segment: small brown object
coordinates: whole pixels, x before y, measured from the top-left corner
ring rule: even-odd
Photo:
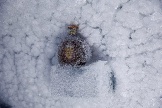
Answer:
[[[72,25],[68,26],[68,29],[78,29],[79,28],[78,25]]]
[[[59,48],[58,55],[58,59],[60,63],[61,64],[65,65],[80,66],[85,65],[89,59],[91,55],[90,47],[89,46],[85,40],[81,37],[82,36],[78,34],[77,31],[79,27],[76,25],[72,25],[68,26],[69,31],[70,29],[69,34],[71,36],[69,36],[62,42],[60,47]]]
[[[76,40],[67,40],[63,42],[61,48],[59,52],[59,59],[61,64],[78,65],[82,65],[86,63],[84,56],[85,56],[84,50],[81,46],[82,43]]]
[[[79,25],[72,25],[68,26],[69,31],[69,35],[73,36],[77,34],[77,31],[79,27],[77,26]]]

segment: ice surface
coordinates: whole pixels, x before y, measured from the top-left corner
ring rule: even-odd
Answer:
[[[12,106],[14,108],[162,108],[162,33],[162,0],[65,0],[0,0],[0,99]],[[90,63],[83,67],[79,68],[62,67],[58,64],[57,55],[59,43],[62,40],[67,36],[67,25],[72,23],[79,24],[79,33],[83,35],[92,48],[93,56]]]
[[[11,106],[5,103],[1,100],[0,101],[0,108],[11,108]]]
[[[74,97],[85,97],[83,98],[92,97],[96,97],[100,94],[102,86],[106,86],[104,92],[108,92],[110,88],[109,86],[110,84],[110,77],[109,75],[111,71],[112,70],[108,69],[109,66],[104,64],[107,62],[103,61],[98,61],[97,63],[93,63],[92,65],[87,66],[83,68],[78,69],[74,69],[70,67],[58,68],[60,67],[52,67],[55,68],[51,70],[51,81],[52,91],[54,96],[62,96],[69,97],[67,96]],[[98,68],[93,68],[96,67]]]

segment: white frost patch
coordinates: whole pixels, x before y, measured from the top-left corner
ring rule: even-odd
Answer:
[[[73,69],[66,67],[62,68],[57,67],[53,67],[51,71],[51,80],[52,92],[54,96],[71,97],[96,97],[103,94],[105,95],[105,93],[107,94],[109,90],[110,88],[110,73],[111,71],[108,66],[105,65],[106,62],[104,61],[100,61],[98,62],[93,64],[82,68],[80,69]],[[106,92],[107,90],[107,93]]]

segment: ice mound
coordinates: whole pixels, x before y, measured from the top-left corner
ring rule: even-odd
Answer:
[[[97,97],[104,93],[108,93],[109,89],[110,89],[110,79],[111,71],[108,66],[106,61],[99,61],[87,66],[80,68],[65,67],[61,67],[53,66],[51,70],[51,81],[52,93],[54,96],[73,97]],[[105,92],[106,90],[107,92]]]

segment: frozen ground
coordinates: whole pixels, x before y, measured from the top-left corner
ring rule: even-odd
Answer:
[[[14,108],[162,108],[162,0],[0,0],[0,100],[10,105]],[[57,48],[60,37],[65,36],[67,25],[73,23],[79,24],[81,34],[85,37],[95,53],[94,61],[88,65],[79,69],[62,68],[58,66],[57,57]]]

